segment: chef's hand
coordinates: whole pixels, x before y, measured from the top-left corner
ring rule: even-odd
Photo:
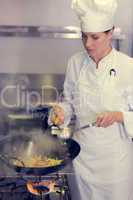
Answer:
[[[103,127],[105,128],[111,125],[116,122],[121,123],[122,123],[124,119],[123,118],[123,113],[118,111],[113,111],[115,112],[104,112],[97,115],[96,122],[96,126],[99,127]]]
[[[54,107],[53,105],[52,112],[50,117],[50,121],[55,125],[60,125],[64,123],[64,111],[59,105],[55,105]]]

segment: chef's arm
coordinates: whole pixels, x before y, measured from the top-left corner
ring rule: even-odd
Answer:
[[[99,127],[103,127],[105,128],[111,125],[116,122],[119,123],[121,123],[125,130],[126,134],[129,137],[133,138],[133,111],[115,111],[113,112],[104,112],[97,115],[96,122],[96,126]]]

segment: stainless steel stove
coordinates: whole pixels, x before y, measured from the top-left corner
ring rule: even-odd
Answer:
[[[19,200],[21,196],[21,200],[40,200],[38,199],[47,200],[71,200],[71,196],[68,182],[67,177],[68,176],[64,174],[60,174],[56,173],[58,174],[54,174],[47,176],[41,176],[37,177],[33,176],[25,176],[19,177],[21,176],[11,177],[1,177],[0,180],[0,200]],[[55,182],[55,187],[54,191],[47,193],[43,192],[38,195],[31,193],[28,189],[27,184],[29,181],[35,184],[35,183],[39,183],[44,182],[50,180],[49,181],[54,180]]]

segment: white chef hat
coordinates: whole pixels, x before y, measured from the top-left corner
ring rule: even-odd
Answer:
[[[76,12],[79,18],[81,25],[81,30],[84,32],[103,32],[107,30],[110,30],[114,25],[114,16],[117,6],[117,0],[72,0],[72,7]]]

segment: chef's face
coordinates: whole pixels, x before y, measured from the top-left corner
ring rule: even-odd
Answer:
[[[91,32],[88,33],[82,32],[82,38],[83,44],[88,54],[89,54],[91,58],[95,60],[95,59],[104,57],[105,54],[106,56],[106,52],[108,52],[111,48],[111,43],[112,39],[113,29],[112,30],[104,32],[92,33],[93,32],[89,33]]]

